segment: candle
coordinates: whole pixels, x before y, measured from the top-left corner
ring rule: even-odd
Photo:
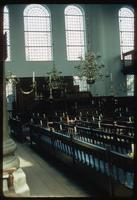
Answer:
[[[60,130],[62,130],[62,125],[60,123]]]
[[[129,122],[132,122],[131,117],[129,117]]]
[[[74,128],[74,131],[76,134],[77,130],[76,125]]]
[[[41,127],[43,124],[41,119],[40,122]]]
[[[31,117],[31,123],[33,123],[33,119]]]
[[[95,119],[93,115],[92,119],[94,122]]]
[[[33,83],[35,83],[35,72],[33,72]]]
[[[45,117],[45,112],[43,115],[44,119]]]
[[[126,107],[126,112],[128,112],[128,107]]]
[[[74,120],[76,121],[77,120],[76,116]]]
[[[133,155],[134,153],[134,144],[131,144],[131,148]]]
[[[101,125],[99,120],[98,125],[98,127],[101,128]]]
[[[115,127],[117,123],[115,120],[114,123]]]
[[[80,116],[82,116],[82,113],[80,111]]]

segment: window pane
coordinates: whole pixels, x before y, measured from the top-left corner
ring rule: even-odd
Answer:
[[[121,32],[120,37],[121,41],[121,45],[124,44],[124,46],[134,46],[134,36],[133,32]]]
[[[6,61],[10,61],[11,60],[10,53],[10,48],[12,47],[8,46],[7,47],[7,57]]]
[[[36,32],[26,32],[25,35],[25,42],[26,46],[38,46],[36,47],[41,46],[51,46],[51,42],[50,33],[46,32],[38,32],[40,33]]]
[[[9,22],[9,14],[8,9],[5,5],[4,10],[4,14],[3,27],[4,27],[3,31],[4,35],[6,32],[7,42],[7,57],[6,61],[10,61],[11,60],[10,55],[10,37]]]
[[[123,53],[129,52],[130,51],[134,49],[133,47],[128,47],[125,46],[121,47]]]
[[[119,21],[120,25],[120,30],[123,31],[133,31],[134,27],[134,22],[133,18],[123,18],[121,19],[120,17],[120,23]]]
[[[123,58],[122,53],[124,53],[130,51],[134,49],[134,15],[132,11],[133,10],[131,10],[127,8],[121,8],[119,11],[119,23],[120,37],[120,41],[121,55],[121,59]],[[129,60],[127,59],[131,60],[131,56],[128,56],[124,59]]]
[[[134,94],[134,75],[127,75],[127,95],[129,96],[133,96]]]
[[[123,18],[128,17],[129,18],[130,17],[134,17],[133,13],[130,9],[126,8],[121,8],[123,9],[120,9],[119,13],[119,17],[125,17]]]
[[[51,30],[50,25],[50,20],[49,16],[48,18],[43,17],[45,18],[41,17],[24,17],[25,32],[26,31],[49,31]]]
[[[65,21],[66,41],[67,55],[67,59],[70,60],[80,60],[79,56],[85,57],[85,35],[84,20],[84,16],[81,10],[76,6],[67,6],[65,10]]]
[[[27,6],[25,10],[24,11],[24,16],[49,16],[49,13],[47,9],[44,9],[46,8],[41,5],[36,4],[32,4],[28,6]]]
[[[33,4],[28,6],[27,6],[24,11],[24,27],[25,33],[26,59],[28,61],[40,61],[44,60],[47,61],[52,60],[52,50],[51,26],[51,19],[48,10],[43,6],[37,4]]]
[[[78,7],[74,6],[68,6],[65,10],[65,15],[82,15],[81,11]]]
[[[36,60],[42,61],[47,60],[45,61],[50,61],[51,59],[51,54],[52,56],[51,52],[51,48],[45,47],[26,47],[26,60],[29,61],[38,61]]]
[[[69,31],[67,32],[66,33],[66,39],[67,45],[73,45],[71,46],[75,45],[84,46],[84,33],[82,32],[75,31],[71,32],[73,31]]]
[[[79,56],[80,58],[81,56],[84,57],[84,47],[80,46],[82,47],[67,47],[67,56],[68,60],[80,60]]]
[[[66,16],[65,18],[66,24],[65,22],[66,26],[66,28],[65,26],[66,30],[84,30],[83,20],[83,16]]]

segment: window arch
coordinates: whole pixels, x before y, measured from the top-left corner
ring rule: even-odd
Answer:
[[[120,39],[120,43],[121,57],[122,60],[122,53],[124,53],[130,51],[134,49],[134,14],[132,10],[128,8],[124,7],[119,10],[119,23]],[[131,59],[131,57],[126,58],[129,59]]]
[[[4,21],[3,28],[3,33],[5,34],[6,32],[7,40],[7,56],[6,61],[10,61],[11,59],[10,54],[11,50],[10,39],[10,34],[9,19],[9,11],[7,7],[8,6],[4,6],[4,18],[3,23]]]
[[[72,5],[70,5],[65,8],[65,25],[66,41],[67,59],[68,60],[80,60],[79,56],[80,58],[81,56],[84,58],[85,58],[85,32],[84,15],[82,11],[79,7]]]
[[[51,28],[51,17],[49,11],[44,6],[37,4],[29,4],[24,10],[24,26],[25,42],[25,46],[26,60],[29,61],[51,61],[52,59],[52,47]]]

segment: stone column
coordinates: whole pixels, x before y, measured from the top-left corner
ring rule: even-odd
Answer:
[[[6,94],[5,81],[5,77],[3,77],[3,169],[5,169],[14,167],[19,168],[19,160],[14,154],[14,153],[16,149],[16,145],[14,141],[9,137],[9,132],[10,132],[8,124],[8,114],[7,109]]]
[[[1,68],[0,72],[2,72],[3,82],[0,83],[1,88],[0,89],[1,90],[3,91],[3,96],[1,93],[1,96],[3,107],[3,151],[3,170],[6,170],[11,168],[15,168],[17,169],[13,174],[14,178],[13,183],[13,193],[9,192],[8,188],[4,179],[3,183],[3,192],[5,196],[29,196],[29,188],[27,184],[26,183],[26,178],[25,174],[21,168],[18,166],[20,165],[19,158],[16,156],[15,155],[16,145],[14,141],[10,138],[9,134],[10,130],[8,124],[8,114],[7,110],[6,93],[6,84],[5,75],[4,62],[6,55],[4,51],[6,44],[4,43],[3,30],[3,8],[4,7],[0,6],[0,22],[2,22],[0,25],[0,44],[2,47],[0,59]]]

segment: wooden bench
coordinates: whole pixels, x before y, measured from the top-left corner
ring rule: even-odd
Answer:
[[[122,196],[126,195],[129,196],[133,194],[133,173],[134,175],[133,166],[133,159],[129,157],[113,151],[107,148],[97,146],[83,141],[79,141],[78,139],[74,138],[72,134],[70,135],[65,135],[55,131],[49,130],[40,126],[30,125],[30,133],[31,143],[36,145],[40,150],[48,152],[52,156],[57,158],[61,160],[68,165],[74,170],[79,171],[82,176],[82,174],[93,183],[93,181],[100,187],[108,193],[113,196]],[[118,192],[120,189],[120,195]]]
[[[24,142],[26,141],[26,137],[29,136],[29,128],[28,124],[24,124],[21,120],[13,119],[14,118],[10,119],[9,120],[9,124],[11,132],[11,136],[12,136],[18,140],[20,142]]]

